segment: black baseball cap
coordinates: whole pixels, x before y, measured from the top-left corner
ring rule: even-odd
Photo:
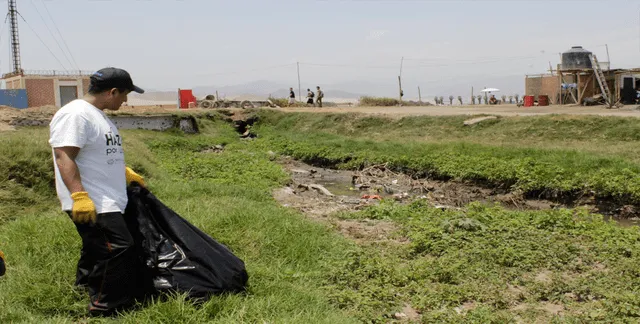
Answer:
[[[134,85],[130,75],[128,72],[122,69],[111,67],[107,67],[109,68],[104,68],[95,72],[91,75],[90,80],[91,85],[97,88],[102,89],[110,89],[112,88],[125,89],[142,94],[144,90]]]

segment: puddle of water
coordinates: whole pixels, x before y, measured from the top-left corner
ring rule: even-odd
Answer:
[[[364,193],[354,188],[350,189],[352,188],[351,184],[347,185],[343,183],[331,181],[332,180],[317,179],[315,182],[318,184],[323,186],[333,194],[337,196],[342,196],[359,197]]]
[[[640,219],[624,219],[605,215],[604,218],[605,221],[611,221],[616,222],[619,226],[624,227],[640,226]]]

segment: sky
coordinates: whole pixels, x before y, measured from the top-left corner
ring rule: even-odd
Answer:
[[[414,97],[419,85],[424,95],[445,91],[466,91],[467,87],[511,87],[514,80],[521,80],[517,87],[524,87],[524,75],[548,72],[550,63],[555,68],[561,53],[578,44],[595,53],[601,62],[607,60],[606,43],[613,67],[640,67],[640,1],[621,0],[525,1],[513,0],[493,1],[371,0],[367,1],[305,0],[18,0],[19,21],[22,67],[26,70],[96,70],[105,66],[122,67],[130,72],[136,84],[152,90],[169,90],[202,86],[226,86],[264,80],[288,84],[297,89],[298,65],[303,86],[318,85],[348,88],[351,84],[368,82],[396,89],[401,63],[403,88],[407,97]],[[2,73],[10,72],[11,66],[8,23],[4,23],[0,33],[0,68]],[[0,12],[6,15],[7,1],[0,1]]]

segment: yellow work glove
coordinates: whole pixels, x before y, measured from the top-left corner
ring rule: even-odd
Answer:
[[[72,198],[74,202],[72,208],[72,220],[77,223],[89,223],[87,222],[95,223],[96,219],[96,209],[94,204],[87,192],[76,192],[71,194],[71,198]]]
[[[143,187],[145,187],[146,186],[143,177],[136,173],[130,168],[126,166],[125,176],[127,185],[129,185],[133,182],[137,182],[139,184]]]

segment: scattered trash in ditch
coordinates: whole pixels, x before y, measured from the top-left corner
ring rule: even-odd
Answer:
[[[508,209],[517,210],[545,210],[559,208],[573,208],[579,206],[587,207],[593,212],[604,214],[606,220],[613,220],[622,226],[640,225],[640,221],[637,217],[639,208],[629,205],[617,206],[609,205],[587,198],[570,202],[571,203],[526,197],[521,191],[510,191],[504,188],[489,188],[465,182],[422,179],[414,179],[408,175],[390,170],[387,164],[374,165],[359,171],[351,171],[320,168],[287,158],[280,161],[291,175],[291,184],[274,195],[281,204],[298,209],[307,214],[311,214],[315,217],[325,218],[339,211],[356,211],[386,199],[392,199],[401,203],[407,203],[419,199],[425,199],[435,208],[446,210],[463,210],[470,202],[479,202],[492,204],[497,203]]]

